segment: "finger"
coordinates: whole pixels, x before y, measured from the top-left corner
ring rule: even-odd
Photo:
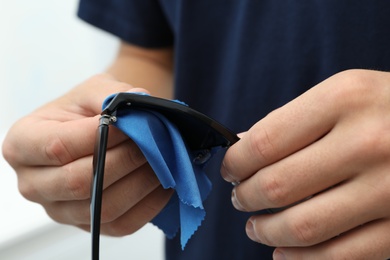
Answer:
[[[309,247],[277,248],[273,256],[283,257],[285,258],[274,258],[277,259],[320,259],[350,259],[363,260],[368,259],[377,260],[390,259],[390,238],[389,234],[390,226],[390,219],[383,219],[368,223],[342,235],[333,239],[318,245]]]
[[[102,214],[101,221],[104,223],[110,222],[116,219],[142,200],[149,194],[160,186],[160,182],[149,164],[145,164],[130,174],[124,177],[111,185],[104,190],[102,201]]]
[[[341,125],[339,125],[321,139],[291,155],[275,163],[265,167],[258,171],[258,172],[235,187],[232,194],[232,202],[238,210],[247,211],[254,211],[269,208],[274,208],[283,207],[295,203],[348,179],[357,173],[363,166],[367,167],[370,156],[366,156],[358,159],[356,157],[356,152],[359,148],[360,138],[353,133],[349,134],[351,130]],[[338,134],[341,132],[350,137],[347,143],[345,143],[345,136]]]
[[[259,169],[277,161],[305,147],[329,132],[336,123],[338,118],[339,104],[334,102],[333,95],[337,95],[337,91],[328,90],[332,82],[325,82],[311,89],[299,97],[282,107],[274,111],[254,125],[236,144],[229,148],[226,154],[222,165],[221,172],[223,178],[228,181],[240,181],[247,178]]]
[[[125,176],[108,187],[103,192],[101,219],[101,223],[111,222],[118,218],[146,197],[160,186],[158,179],[149,165],[144,165],[133,172]],[[45,203],[46,210],[52,218],[61,223],[77,225],[90,223],[90,199],[82,200],[61,201]]]
[[[61,98],[54,101],[35,111],[32,115],[26,117],[14,125],[3,145],[3,150],[4,156],[16,170],[20,165],[24,166],[29,165],[33,166],[40,165],[63,165],[83,156],[93,153],[96,131],[99,120],[99,114],[101,113],[103,100],[110,94],[123,91],[127,91],[132,88],[130,85],[100,75],[89,80],[85,83],[69,92],[69,93]],[[124,135],[116,135],[116,140],[111,140],[117,143],[124,140]],[[146,90],[133,88],[132,91],[141,91],[145,92]],[[112,131],[118,133],[118,129]]]
[[[169,189],[164,189],[160,186],[145,198],[117,219],[116,219],[111,222],[107,223],[103,223],[101,226],[101,233],[104,234],[114,236],[121,236],[128,235],[133,233],[142,227],[147,223],[151,221],[164,207],[167,204],[173,193],[173,190]],[[77,226],[82,229],[86,231],[90,230],[90,224],[78,224]]]
[[[143,92],[148,93],[148,91],[142,88],[136,88],[131,85],[124,82],[119,81],[112,76],[108,74],[99,74],[89,79],[83,83],[78,87],[70,91],[65,97],[69,96],[73,99],[68,101],[79,111],[74,111],[78,114],[81,114],[89,116],[93,116],[101,113],[103,101],[110,95],[115,93],[128,91],[133,92]],[[71,105],[65,101],[65,105]]]
[[[311,246],[326,241],[352,229],[376,219],[382,218],[389,215],[387,207],[387,201],[383,200],[383,194],[374,188],[369,188],[368,185],[353,181],[344,183],[327,191],[317,195],[310,199],[274,215],[261,215],[251,217],[247,224],[247,233],[250,238],[258,242],[272,246],[279,247],[292,247]],[[362,190],[366,191],[362,197]]]
[[[98,125],[99,116],[88,118],[58,123],[51,121],[38,121],[33,118],[28,118],[23,122],[28,125],[30,134],[20,127],[13,131],[13,137],[10,138],[4,148],[7,159],[14,168],[18,170],[22,166],[57,166],[64,165],[72,161],[81,157],[93,154],[94,147],[96,140],[96,133]],[[115,134],[110,135],[110,147],[124,140],[126,137],[117,130],[114,130]],[[27,140],[19,140],[17,136],[22,136],[28,134]]]
[[[340,120],[335,127],[322,138],[281,160],[263,168],[236,187],[231,197],[238,210],[251,211],[267,208],[283,207],[297,202],[353,177],[362,172],[371,171],[380,167],[384,168],[389,167],[389,136],[381,134],[383,120],[371,116],[363,126],[360,122],[364,116],[360,113],[355,113],[347,119]],[[350,126],[359,126],[359,131],[354,127]]]
[[[141,201],[118,218],[114,221],[102,224],[101,229],[102,234],[114,236],[121,236],[131,234],[136,231],[154,218],[164,207],[170,199],[173,193],[173,189],[165,189],[161,186],[156,189]]]
[[[27,168],[21,171],[18,175],[18,183],[20,192],[28,199],[36,202],[53,201],[82,200],[90,197],[90,189],[92,181],[92,154],[74,161],[61,167],[39,167]],[[107,187],[143,165],[146,164],[146,160],[142,153],[133,141],[127,140],[112,148],[107,150],[104,181],[104,187]]]

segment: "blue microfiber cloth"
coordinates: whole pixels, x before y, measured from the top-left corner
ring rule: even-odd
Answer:
[[[138,145],[156,174],[162,185],[166,189],[171,188],[176,191],[169,202],[166,206],[151,222],[157,226],[165,233],[168,238],[173,238],[177,233],[180,228],[181,236],[181,245],[183,249],[190,238],[201,224],[206,214],[202,203],[206,198],[211,190],[211,183],[204,171],[205,162],[198,164],[193,163],[196,154],[192,151],[188,149],[177,127],[165,117],[159,113],[149,110],[129,107],[129,108],[117,110],[117,120],[113,125],[118,128],[126,134]],[[103,109],[107,106],[114,96],[110,96],[103,102]],[[214,148],[213,153],[219,148]]]

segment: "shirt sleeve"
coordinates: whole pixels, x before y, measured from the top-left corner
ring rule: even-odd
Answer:
[[[157,0],[80,0],[77,14],[79,18],[95,26],[116,36],[129,43],[149,48],[164,47],[173,45],[173,34],[168,22]]]

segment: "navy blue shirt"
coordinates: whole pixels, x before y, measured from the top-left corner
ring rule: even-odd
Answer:
[[[80,0],[79,16],[86,21],[121,38],[130,43],[149,48],[174,46],[175,68],[175,97],[226,125],[236,132],[245,131],[272,110],[284,104],[333,74],[351,68],[390,70],[390,1],[384,0],[317,0],[307,1],[289,0],[285,1],[265,0],[123,0]],[[166,240],[166,259],[201,260],[215,259],[270,259],[273,249],[250,241],[245,234],[245,223],[250,215],[233,210],[230,199],[232,186],[222,180],[219,173],[221,155],[209,165],[208,171],[214,187],[212,193],[205,203],[207,215],[202,225],[188,243],[185,250],[181,252],[179,239]]]

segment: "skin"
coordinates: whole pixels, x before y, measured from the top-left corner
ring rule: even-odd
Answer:
[[[283,256],[288,259],[384,259],[390,256],[390,159],[390,75],[383,72],[353,70],[340,73],[314,87],[299,97],[267,116],[242,135],[242,139],[228,150],[221,169],[222,176],[229,182],[240,181],[231,194],[233,205],[239,210],[252,212],[260,209],[282,207],[315,196],[276,214],[253,215],[248,221],[246,228],[248,236],[254,241],[276,247],[274,259]],[[110,94],[121,91],[148,91],[153,95],[168,98],[172,98],[172,49],[144,49],[123,43],[115,60],[105,74],[95,76],[82,83],[63,96],[40,108],[18,121],[10,130],[3,144],[3,155],[14,169],[18,177],[19,190],[23,196],[42,205],[50,216],[56,221],[89,230],[89,205],[93,150],[97,125],[103,99]],[[162,189],[152,170],[135,144],[118,131],[112,130],[110,134],[107,157],[102,210],[102,233],[115,236],[120,236],[133,233],[154,217],[165,206],[173,191]]]
[[[390,115],[390,74],[384,72],[353,70],[337,74],[321,83],[289,103],[271,113],[242,135],[242,139],[228,150],[223,162],[221,173],[224,179],[230,182],[241,182],[232,190],[232,202],[236,209],[250,212],[268,208],[278,208],[301,202],[281,212],[274,214],[253,215],[248,221],[246,227],[247,235],[254,241],[276,247],[274,259],[386,259],[390,257]]]
[[[17,122],[8,133],[2,147],[4,157],[15,170],[18,178],[18,186],[21,193],[27,199],[41,204],[51,218],[58,222],[77,226],[85,230],[89,230],[90,217],[89,208],[90,190],[92,174],[92,162],[96,131],[102,102],[109,94],[124,91],[147,91],[156,96],[171,98],[172,94],[172,49],[143,49],[123,43],[113,64],[108,68],[107,73],[92,77],[56,100],[43,106]],[[101,233],[116,236],[120,236],[133,233],[154,217],[165,206],[173,191],[163,189],[151,168],[137,146],[123,134],[111,127],[108,147],[102,207],[102,220]],[[148,87],[148,90],[134,87]],[[133,82],[131,86],[124,82]],[[134,68],[129,70],[123,68]]]

